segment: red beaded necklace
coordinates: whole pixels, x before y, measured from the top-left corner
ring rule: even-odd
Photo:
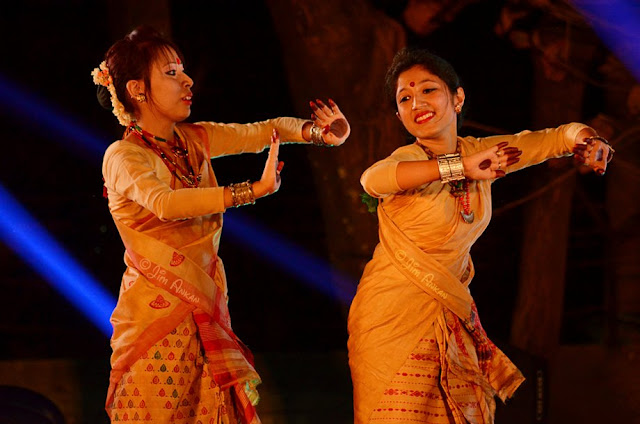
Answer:
[[[471,209],[470,203],[469,184],[469,180],[465,178],[462,180],[452,181],[448,182],[450,189],[450,194],[455,198],[457,198],[462,208],[460,212],[463,222],[470,224],[474,221],[474,213]],[[416,141],[415,143],[423,149],[431,161],[437,156],[427,147]],[[460,142],[458,140],[456,148],[456,153],[460,154],[461,150]]]
[[[198,187],[202,177],[201,175],[196,176],[192,166],[189,160],[189,153],[186,144],[175,131],[174,134],[176,145],[171,146],[171,151],[175,158],[169,158],[159,147],[153,140],[170,145],[166,139],[156,136],[144,130],[138,125],[132,122],[128,127],[125,133],[125,137],[132,132],[148,146],[153,151],[161,158],[163,162],[174,176],[182,182],[186,186],[192,188]],[[187,167],[178,163],[178,158],[182,158]]]

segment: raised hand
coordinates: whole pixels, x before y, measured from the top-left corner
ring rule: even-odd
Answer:
[[[502,142],[492,147],[463,158],[464,171],[466,178],[473,180],[483,180],[503,177],[506,175],[507,167],[517,163],[520,159],[522,151],[515,147],[508,147],[508,142]]]
[[[268,156],[261,179],[254,184],[254,193],[256,197],[262,197],[276,192],[280,188],[281,182],[280,173],[284,165],[284,162],[278,160],[280,141],[278,132],[274,129],[271,138],[271,143]]]
[[[329,99],[327,105],[317,98],[316,101],[311,101],[310,106],[313,111],[312,118],[314,125],[323,129],[322,134],[322,138],[326,144],[336,146],[343,144],[350,134],[350,126],[346,118],[337,105],[333,100]]]

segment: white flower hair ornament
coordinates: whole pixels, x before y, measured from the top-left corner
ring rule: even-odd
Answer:
[[[123,104],[118,99],[112,77],[109,72],[109,70],[105,61],[100,63],[99,67],[94,69],[91,74],[95,84],[106,88],[110,94],[110,96],[112,107],[112,111],[122,126],[128,126],[131,121],[134,121],[134,117],[126,111]]]

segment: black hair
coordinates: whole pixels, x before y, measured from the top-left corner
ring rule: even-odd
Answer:
[[[462,86],[460,78],[451,64],[443,58],[425,49],[414,47],[405,47],[397,52],[385,76],[385,92],[387,99],[395,110],[397,110],[396,96],[397,82],[400,75],[404,72],[415,66],[419,66],[439,77],[447,86],[451,94],[455,94],[458,88]],[[465,108],[463,104],[462,112],[458,116],[457,123],[458,129],[460,129]]]
[[[160,55],[167,54],[171,48],[177,53],[179,58],[184,62],[182,54],[176,45],[152,27],[144,25],[136,28],[123,38],[112,45],[105,55],[105,60],[115,88],[118,99],[123,105],[126,111],[132,115],[136,112],[137,107],[128,94],[126,87],[127,82],[131,80],[144,80],[147,100],[151,101],[151,90],[150,77],[152,64]],[[100,86],[97,93],[100,104],[108,110],[112,109],[109,91],[104,87]]]

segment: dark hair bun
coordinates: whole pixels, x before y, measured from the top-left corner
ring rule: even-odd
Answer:
[[[132,31],[124,38],[130,41],[138,42],[153,39],[158,39],[163,38],[164,35],[153,27],[148,25],[140,25]]]
[[[99,85],[96,93],[99,104],[105,109],[109,111],[111,111],[113,108],[111,101],[111,95],[109,91],[105,86]]]

